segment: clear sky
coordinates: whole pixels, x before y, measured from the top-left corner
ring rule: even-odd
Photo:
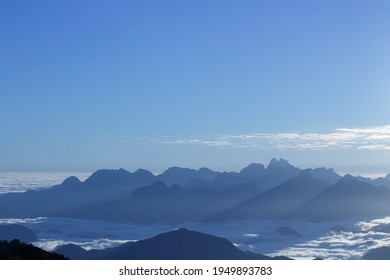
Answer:
[[[91,171],[102,168],[125,168],[131,171],[140,167],[159,172],[170,166],[207,167],[218,170],[238,170],[252,162],[267,163],[273,157],[283,157],[299,167],[334,167],[338,172],[364,173],[389,173],[390,167],[390,2],[383,0],[318,0],[296,1],[263,0],[249,1],[210,0],[166,1],[155,0],[121,1],[46,0],[28,1],[2,0],[0,8],[0,171]]]

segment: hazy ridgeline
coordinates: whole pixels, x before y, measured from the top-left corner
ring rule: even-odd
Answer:
[[[174,167],[157,176],[146,170],[140,169],[133,173],[123,170],[100,170],[94,173],[83,182],[73,176],[66,179],[63,183],[44,190],[5,194],[0,196],[0,218],[65,217],[91,219],[142,224],[161,223],[178,224],[188,222],[214,222],[246,219],[269,218],[275,219],[286,218],[301,218],[314,221],[323,221],[359,217],[369,217],[390,214],[390,197],[388,177],[374,180],[348,175],[342,177],[330,169],[321,168],[302,170],[289,164],[286,160],[273,159],[266,168],[260,164],[252,164],[237,173],[233,172],[217,172],[204,168],[197,170]]]

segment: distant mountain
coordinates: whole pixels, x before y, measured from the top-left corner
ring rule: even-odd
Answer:
[[[273,158],[270,162],[266,169],[264,174],[259,181],[260,186],[264,189],[269,189],[273,187],[277,186],[299,175],[301,171],[299,168],[293,166],[286,160],[282,158],[279,159]]]
[[[14,240],[10,242],[4,241],[0,241],[0,260],[63,260],[65,259],[62,255],[45,251],[30,244],[24,244],[17,240]]]
[[[312,177],[317,179],[321,180],[330,184],[334,184],[342,178],[342,176],[341,176],[334,171],[333,169],[320,168],[317,168],[313,169],[308,169],[308,170]]]
[[[189,213],[185,210],[187,206],[197,201],[197,197],[188,195],[189,193],[176,184],[170,187],[161,182],[157,182],[150,185],[138,188],[134,192],[129,199],[113,201],[107,211],[114,211],[113,219],[117,219],[121,214],[123,218],[118,221],[129,221],[140,224],[147,224],[159,222],[168,223],[184,222],[186,219],[190,219]]]
[[[30,243],[38,240],[37,236],[36,235],[33,231],[26,227],[22,225],[14,224],[10,224],[8,225],[0,225],[0,240],[11,241],[15,239],[17,239],[25,243]]]
[[[361,257],[361,259],[366,260],[390,260],[390,247],[389,247],[384,246],[379,248],[373,249],[369,251]]]
[[[389,193],[375,186],[362,182],[350,175],[346,175],[335,184],[331,186],[314,198],[293,210],[287,217],[292,218],[302,218],[310,220],[320,221],[336,220],[353,217],[363,217],[390,214],[390,197]]]
[[[380,177],[380,178],[373,179],[359,176],[355,177],[360,181],[370,184],[371,184],[378,187],[384,187],[390,190],[390,181],[385,178]]]
[[[191,181],[191,189],[207,187],[219,191],[227,191],[231,189],[236,188],[240,185],[251,183],[255,185],[258,190],[264,190],[272,188],[296,176],[300,173],[300,169],[289,164],[287,160],[281,159],[278,160],[274,158],[270,162],[266,169],[263,164],[253,163],[242,169],[239,173],[235,172],[222,172],[214,173],[214,180],[209,181],[213,176],[209,176],[207,183],[204,180],[199,182],[199,186],[197,186]],[[187,170],[188,173],[192,172],[192,179],[196,178],[194,171]]]
[[[326,189],[330,185],[327,183],[312,177],[309,171],[302,171],[300,175],[280,185],[258,195],[232,208],[216,217],[216,220],[225,220],[243,219],[266,218],[281,218],[293,210],[314,197]]]
[[[207,221],[210,217],[244,201],[255,194],[260,192],[256,186],[250,183],[239,185],[237,187],[224,192],[220,192],[210,189],[197,189],[190,191],[184,189],[178,185],[174,185],[170,187],[160,181],[155,183],[138,188],[128,197],[123,198],[110,201],[100,202],[79,207],[64,212],[64,216],[78,218],[83,218],[114,221],[121,222],[130,222],[138,224],[166,223],[173,224],[179,224],[187,222],[197,222]]]
[[[271,260],[273,258],[262,255],[242,251],[237,248],[230,242],[226,239],[198,232],[185,229],[179,229],[169,232],[160,234],[154,237],[147,239],[123,244],[119,246],[101,251],[86,252],[82,259],[90,258],[91,259],[114,260]],[[72,255],[76,260],[82,250],[73,248],[65,251],[72,259]],[[64,252],[63,248],[59,247],[55,252]],[[277,257],[276,259],[289,259],[282,257]],[[73,255],[69,254],[70,251],[77,253]]]
[[[283,227],[279,227],[275,232],[283,236],[300,237],[301,235],[296,231],[289,227],[285,227],[285,226]]]
[[[262,178],[266,174],[264,166],[265,165],[253,163],[242,169],[239,173],[233,172],[222,172],[218,174],[210,187],[217,190],[225,191],[236,187],[243,184],[251,182],[256,182]],[[260,190],[262,187],[258,183],[257,186]]]
[[[187,168],[175,167],[171,167],[161,174],[155,177],[155,181],[159,181],[163,182],[168,185],[176,184],[181,185],[185,185],[189,180],[194,179],[201,179],[207,182],[212,182],[216,177],[219,173],[206,168],[201,168],[198,170]]]
[[[242,169],[239,173],[242,178],[247,178],[248,180],[255,179],[264,175],[265,173],[265,168],[263,164],[255,163],[253,163]]]
[[[143,169],[139,169],[133,173],[127,171],[123,169],[113,170],[99,170],[93,173],[85,182],[81,182],[75,177],[71,177],[67,179],[60,185],[56,185],[51,188],[38,191],[28,191],[24,193],[11,193],[0,196],[0,217],[17,217],[22,218],[42,216],[62,216],[70,210],[104,201],[112,201],[126,197],[130,197],[134,190],[139,187],[149,185],[162,179],[167,182],[186,182],[192,179],[206,180],[208,182],[213,181],[218,173],[205,168],[195,170],[175,167],[169,169],[161,175],[155,176],[150,172]]]
[[[131,173],[123,169],[118,170],[100,170],[95,172],[84,182],[80,182],[77,178],[73,177],[68,178],[60,185],[54,186],[51,188],[38,191],[28,191],[24,193],[11,193],[0,196],[0,217],[18,217],[23,218],[43,216],[60,216],[64,209],[69,209],[96,201],[119,197],[125,192],[131,192],[141,185],[153,183],[154,179],[153,174],[142,171]]]

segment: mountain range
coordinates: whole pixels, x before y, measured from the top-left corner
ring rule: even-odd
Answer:
[[[178,224],[189,222],[210,222],[259,218],[273,219],[278,218],[300,218],[316,221],[335,220],[352,217],[364,217],[390,214],[390,175],[375,180],[347,175],[341,176],[332,169],[320,168],[302,170],[292,165],[285,159],[272,159],[267,167],[259,163],[251,164],[238,172],[218,172],[205,168],[195,169],[172,167],[161,174],[155,175],[145,169],[139,169],[133,173],[123,170],[98,170],[82,183],[77,177],[69,177],[62,184],[43,190],[0,195],[0,218],[63,217],[82,218],[143,224],[161,223]]]

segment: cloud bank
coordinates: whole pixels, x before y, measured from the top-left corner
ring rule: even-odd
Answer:
[[[194,145],[201,145],[225,148],[239,148],[262,149],[299,150],[314,150],[337,149],[374,150],[390,151],[390,125],[367,128],[338,128],[333,131],[325,133],[311,132],[294,132],[272,133],[256,133],[232,135],[217,135],[194,138],[185,138],[173,137],[156,141],[161,144]]]
[[[18,223],[23,224],[31,229],[38,235],[39,241],[33,244],[48,250],[52,250],[59,245],[74,243],[86,249],[101,249],[115,246],[128,241],[133,241],[147,238],[181,227],[227,238],[239,248],[245,251],[247,250],[273,256],[282,255],[297,259],[312,259],[317,257],[329,259],[358,259],[366,252],[371,249],[390,245],[390,217],[383,217],[374,220],[370,219],[363,220],[351,219],[336,222],[320,223],[313,223],[299,219],[279,220],[247,220],[224,223],[187,223],[175,226],[162,224],[146,225],[124,224],[90,220],[63,218],[42,218],[32,219],[0,219],[0,224]],[[288,227],[298,232],[300,236],[283,236],[276,231],[281,227]]]
[[[83,172],[0,172],[0,194],[12,192],[23,192],[29,190],[36,190],[48,188],[54,185],[60,184],[67,178],[71,176],[77,176],[82,182],[91,175],[91,173]]]

